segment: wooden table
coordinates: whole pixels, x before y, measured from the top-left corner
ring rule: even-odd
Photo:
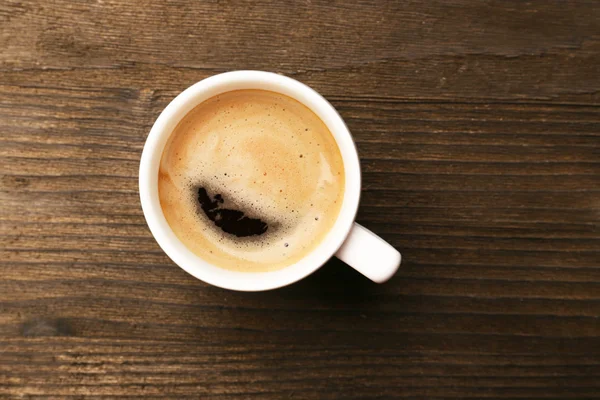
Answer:
[[[600,2],[442,1],[438,2],[326,1],[285,2],[182,1],[0,1],[0,206],[0,399],[385,399],[392,398],[581,399],[600,396]],[[305,82],[326,96],[344,117],[355,138],[362,159],[364,186],[358,220],[401,250],[405,259],[400,271],[388,284],[375,285],[335,259],[308,279],[285,289],[263,293],[237,293],[211,287],[189,276],[170,261],[153,240],[140,209],[137,184],[139,158],[148,131],[161,110],[184,88],[210,75],[234,69],[259,69],[279,72]]]

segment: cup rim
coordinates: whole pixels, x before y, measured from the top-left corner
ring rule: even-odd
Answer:
[[[161,113],[150,130],[141,155],[139,174],[139,191],[142,210],[150,230],[158,244],[172,261],[191,275],[207,283],[222,288],[241,291],[260,291],[274,289],[288,285],[306,277],[318,269],[330,259],[340,247],[350,232],[358,209],[361,187],[361,177],[359,159],[355,144],[345,123],[333,106],[322,96],[312,88],[292,78],[270,72],[241,70],[228,72],[212,76],[195,83],[176,96]],[[217,266],[194,254],[177,238],[165,218],[160,203],[158,193],[158,170],[164,147],[174,128],[189,111],[202,102],[219,94],[240,89],[258,89],[274,91],[296,99],[313,111],[326,125],[336,140],[344,164],[345,178],[344,198],[337,219],[323,240],[312,250],[296,263],[278,270],[267,272],[244,272],[228,270]]]

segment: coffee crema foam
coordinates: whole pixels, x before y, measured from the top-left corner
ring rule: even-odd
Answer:
[[[344,168],[341,154],[333,136],[318,116],[300,102],[281,94],[262,90],[237,90],[218,95],[198,105],[184,117],[173,131],[163,152],[159,170],[159,194],[162,210],[173,232],[193,253],[211,263],[226,269],[248,272],[272,271],[292,265],[316,247],[330,230],[338,217],[344,194]]]

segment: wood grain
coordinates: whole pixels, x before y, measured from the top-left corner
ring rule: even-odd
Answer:
[[[379,399],[398,398],[575,399],[600,398],[600,2],[440,1],[423,2],[331,1],[280,2],[272,1],[25,1],[0,0],[0,399],[208,399]],[[145,224],[138,200],[136,171],[145,138],[155,118],[176,94],[194,82],[223,71],[247,68],[275,71],[304,81],[326,96],[339,111],[353,133],[362,159],[364,188],[358,220],[401,250],[405,259],[399,273],[385,285],[374,285],[335,259],[303,281],[282,290],[253,294],[224,291],[199,282],[175,266],[158,247]]]

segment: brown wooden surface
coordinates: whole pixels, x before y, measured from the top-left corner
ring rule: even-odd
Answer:
[[[331,1],[279,2],[184,1],[0,1],[0,398],[21,399],[192,399],[378,399],[397,398],[578,399],[600,398],[600,2],[443,1],[435,2]],[[388,284],[375,285],[335,260],[302,282],[281,290],[255,294],[229,292],[202,284],[174,265],[157,246],[142,217],[137,190],[138,161],[147,133],[160,111],[183,88],[214,73],[247,68],[275,71],[297,78],[318,90],[338,108],[353,133],[363,162],[364,189],[358,220],[401,250],[405,259],[399,272]]]

